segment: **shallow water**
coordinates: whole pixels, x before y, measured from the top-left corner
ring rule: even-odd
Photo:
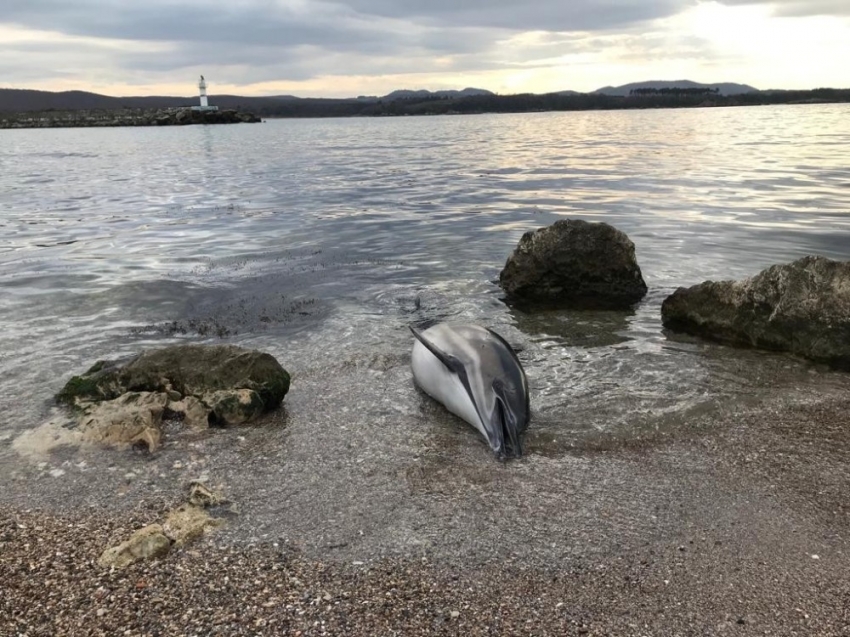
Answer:
[[[328,385],[351,382],[336,372],[354,365],[406,366],[412,341],[406,326],[441,319],[479,322],[497,329],[519,348],[532,386],[536,436],[571,439],[591,431],[627,435],[643,426],[654,427],[777,387],[844,387],[846,378],[781,355],[746,352],[664,335],[660,321],[660,303],[674,288],[708,279],[740,278],[810,253],[850,260],[850,109],[846,104],[768,107],[407,118],[269,121],[259,125],[173,128],[20,130],[0,132],[0,397],[0,446],[50,414],[50,399],[69,376],[100,360],[175,341],[229,342],[270,350],[295,376],[291,399],[298,393],[298,378],[322,377]],[[504,305],[495,282],[502,264],[522,233],[564,217],[608,221],[631,236],[650,292],[634,312],[523,314]],[[404,385],[399,401],[418,401],[412,386]],[[548,451],[532,440],[531,453]]]

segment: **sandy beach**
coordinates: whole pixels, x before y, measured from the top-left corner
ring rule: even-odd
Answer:
[[[850,434],[847,397],[819,397],[812,401],[796,397],[774,406],[761,403],[710,416],[689,429],[630,441],[600,440],[573,450],[559,466],[562,483],[523,495],[524,515],[530,520],[523,546],[496,509],[488,516],[464,508],[469,489],[430,491],[429,498],[454,521],[454,538],[408,552],[351,547],[347,542],[306,544],[275,538],[237,538],[224,529],[156,561],[113,571],[96,566],[100,552],[173,507],[178,491],[139,499],[108,514],[91,510],[54,512],[7,501],[0,517],[0,630],[5,635],[544,635],[844,635],[850,631],[850,557],[848,550]],[[557,490],[564,490],[556,508],[564,513],[558,523],[574,525],[559,534],[546,534],[551,510],[546,501]],[[476,476],[459,472],[453,481],[467,487]],[[422,488],[427,472],[408,481],[408,489]],[[494,541],[489,525],[503,532],[503,542]],[[372,544],[380,546],[382,534],[376,531]],[[394,533],[388,529],[386,546],[392,546]]]

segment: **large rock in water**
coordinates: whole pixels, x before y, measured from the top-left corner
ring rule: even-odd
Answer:
[[[605,223],[592,223],[580,220],[559,220],[552,225],[523,235],[500,275],[500,283],[507,295],[508,301],[521,305],[571,309],[627,309],[642,299],[648,290],[636,261],[634,244],[624,233]]]
[[[248,422],[279,405],[290,388],[290,376],[270,354],[229,345],[181,345],[145,352],[129,359],[98,362],[83,375],[72,377],[57,396],[57,401],[76,407],[80,428],[86,440],[116,446],[141,444],[152,450],[160,444],[162,418],[175,413],[190,427],[203,428],[213,425],[236,425]]]
[[[806,257],[789,264],[773,266],[744,281],[705,282],[689,288],[680,288],[662,303],[662,321],[666,328],[726,343],[789,352],[850,371],[850,262],[838,262],[821,257]]]

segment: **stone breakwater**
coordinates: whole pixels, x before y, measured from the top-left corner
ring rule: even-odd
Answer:
[[[133,126],[158,126],[204,124],[258,123],[262,120],[254,114],[231,109],[214,111],[200,111],[186,108],[146,109],[128,109],[109,110],[85,110],[49,111],[0,114],[0,129],[23,128],[90,127]]]

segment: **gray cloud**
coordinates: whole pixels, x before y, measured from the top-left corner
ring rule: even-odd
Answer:
[[[207,0],[149,0],[145,2],[126,2],[122,0],[6,0],[1,19],[6,22],[86,36],[154,40],[212,40],[220,42],[246,41],[261,42],[308,41],[312,43],[329,42],[337,38],[363,43],[381,27],[385,36],[392,36],[376,18],[400,21],[423,26],[496,28],[514,30],[573,31],[615,28],[672,14],[689,4],[689,0],[573,0],[569,2],[562,0],[340,0],[333,2],[314,0],[299,4],[272,0]]]
[[[729,6],[760,5],[770,5],[774,10],[775,15],[786,17],[825,16],[850,16],[850,1],[846,0],[718,0],[723,4]]]
[[[672,14],[689,0],[572,0],[359,0],[340,0],[336,3],[313,0],[300,4],[290,4],[283,0],[207,0],[149,0],[145,2],[126,2],[122,0],[6,0],[0,21],[81,36],[154,41],[205,41],[226,44],[270,44],[281,45],[308,44],[337,48],[366,48],[415,36],[416,30],[474,28],[482,30],[510,30],[575,31],[614,28]],[[454,47],[463,46],[465,39],[454,37]],[[444,42],[453,39],[447,32]]]
[[[100,64],[164,75],[177,70],[201,66],[222,69],[216,75],[219,82],[242,84],[274,80],[302,80],[321,75],[348,73],[369,74],[427,72],[435,68],[434,57],[462,57],[474,53],[483,56],[478,67],[487,68],[486,55],[507,32],[503,29],[466,26],[446,28],[388,16],[367,15],[351,6],[314,0],[299,5],[267,0],[205,0],[149,0],[143,3],[129,3],[122,0],[81,0],[71,3],[61,0],[7,0],[0,22],[73,36],[136,42],[131,51],[112,51]],[[20,55],[24,46],[0,45],[0,56],[24,62],[7,77],[31,78],[32,73],[23,68],[46,58]],[[63,61],[80,60],[83,75],[90,60],[84,53],[86,48],[82,43],[66,44],[67,55],[58,54]],[[152,77],[149,82],[165,81],[164,77]],[[161,44],[168,44],[169,51],[161,51]],[[145,52],[144,43],[151,44]]]
[[[348,5],[360,13],[394,18],[424,20],[437,24],[504,28],[518,30],[565,31],[582,31],[614,28],[670,15],[689,3],[678,0],[659,0],[652,2],[641,0],[455,0],[348,0]]]
[[[0,19],[31,28],[49,30],[71,35],[103,38],[167,42],[206,42],[227,44],[266,44],[283,45],[316,44],[327,45],[343,41],[355,46],[366,46],[381,32],[347,8],[314,2],[309,13],[296,11],[275,3],[251,0],[237,4],[220,0],[212,0],[202,5],[192,0],[153,0],[143,3],[103,0],[81,0],[71,3],[60,0],[12,0]]]
[[[384,54],[369,54],[300,47],[285,49],[263,46],[245,46],[222,55],[210,54],[196,47],[180,45],[176,52],[169,54],[135,52],[118,54],[116,62],[122,68],[159,74],[162,79],[173,78],[175,71],[183,71],[183,76],[204,73],[214,78],[214,84],[246,85],[274,80],[302,81],[324,75],[388,75],[444,71],[447,67],[436,63],[433,54],[414,48],[397,48]],[[468,56],[457,56],[450,70],[463,70]],[[478,69],[487,67],[487,61],[479,60],[470,66]],[[216,68],[214,74],[206,69]]]
[[[3,0],[0,24],[50,31],[92,40],[0,43],[0,64],[6,84],[61,77],[97,78],[100,83],[130,80],[143,85],[175,81],[175,77],[206,68],[218,83],[240,85],[279,80],[299,81],[326,75],[364,75],[469,72],[502,68],[535,66],[536,60],[599,50],[598,36],[627,33],[636,50],[633,59],[654,59],[677,54],[676,42],[654,45],[642,35],[646,21],[669,16],[693,5],[695,0],[413,0],[146,0],[142,2],[111,0]],[[823,13],[850,14],[849,0],[776,0],[772,3],[782,15]],[[520,47],[504,46],[511,36],[528,31],[541,32],[534,42]],[[683,43],[678,52],[697,55],[702,44]],[[726,5],[753,4],[759,0],[722,0]],[[115,40],[133,44],[100,46],[98,41]]]

